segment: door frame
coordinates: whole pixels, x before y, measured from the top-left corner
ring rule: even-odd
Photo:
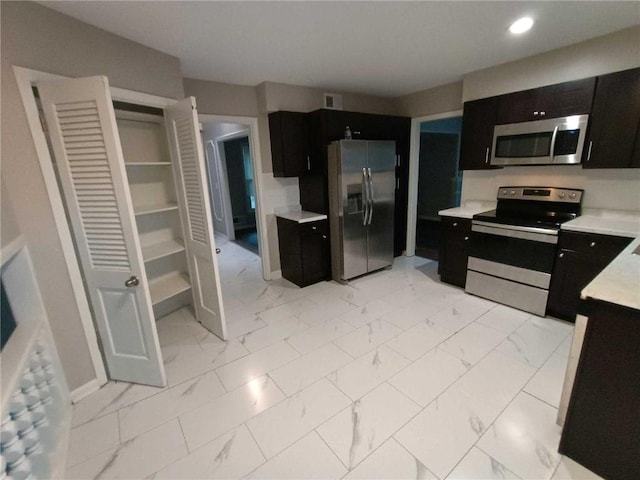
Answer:
[[[32,87],[36,82],[70,79],[70,77],[29,69],[14,65],[13,70],[33,140],[55,222],[57,232],[68,271],[73,292],[96,377],[70,393],[73,404],[95,391],[108,382],[105,365],[98,342],[97,332],[89,304],[89,297],[83,282],[80,265],[73,245],[71,227],[67,222],[62,195],[59,189],[54,169],[54,164],[50,154]],[[163,108],[177,101],[172,99],[115,87],[110,87],[112,99],[142,105]]]
[[[462,116],[464,110],[456,110],[447,112],[412,118],[411,121],[411,131],[409,169],[408,188],[407,230],[406,251],[405,256],[415,256],[416,238],[417,212],[419,169],[420,139],[420,125],[424,122]]]
[[[199,119],[201,123],[231,123],[248,125],[248,133],[254,180],[254,187],[256,198],[256,222],[258,237],[258,242],[262,267],[262,275],[264,280],[269,281],[272,277],[269,244],[266,213],[264,207],[265,203],[264,194],[262,164],[258,124],[258,117],[252,117],[210,114],[199,113]],[[232,138],[238,132],[234,132],[229,135],[224,135],[215,139],[217,147],[219,139],[228,140]]]

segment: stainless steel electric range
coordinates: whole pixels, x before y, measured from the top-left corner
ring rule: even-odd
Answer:
[[[580,215],[583,190],[565,188],[516,186],[498,188],[496,209],[473,215],[470,249],[467,271],[466,291],[488,299],[539,315],[545,316],[550,281],[555,258],[559,232],[561,224]]]

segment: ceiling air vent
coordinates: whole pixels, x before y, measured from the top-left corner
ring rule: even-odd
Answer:
[[[330,93],[324,93],[324,107],[328,109],[342,110],[342,95],[338,94]]]

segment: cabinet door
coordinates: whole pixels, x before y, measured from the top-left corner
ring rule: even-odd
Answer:
[[[589,113],[591,109],[595,85],[595,77],[527,90],[504,95],[499,98],[497,118],[496,124],[506,124],[560,117]]]
[[[463,120],[461,138],[460,170],[478,170],[491,168],[490,163],[492,143],[493,143],[493,131],[497,112],[498,100],[497,96],[484,99],[465,102],[464,107]]]
[[[309,232],[301,231],[301,259],[303,274],[303,281],[304,285],[310,285],[326,279],[327,269],[325,254],[327,234],[319,231]]]
[[[274,177],[296,177],[311,169],[307,136],[307,122],[305,113],[281,111],[269,114],[269,124],[273,167]]]
[[[333,141],[345,139],[345,134],[347,125],[351,129],[353,139],[368,139],[367,132],[367,126],[365,118],[366,114],[355,112],[345,111],[327,110],[325,118],[327,123],[324,127],[324,131],[327,137],[325,138],[327,144]]]
[[[539,119],[538,101],[539,97],[536,88],[528,90],[506,94],[499,97],[497,113],[496,124],[507,124]],[[534,116],[534,111],[537,114]]]
[[[107,77],[91,77],[38,84],[38,88],[49,131],[49,135],[85,281],[110,378],[116,380],[160,386],[164,386],[166,382],[141,248],[137,234],[131,197],[127,184],[124,162]]]
[[[464,288],[466,283],[467,268],[467,264],[469,252],[468,248],[471,230],[471,224],[470,220],[445,217],[441,219],[441,231],[438,272],[443,282],[455,285]]]
[[[539,117],[546,118],[554,118],[575,115],[588,114],[591,110],[596,81],[595,77],[584,79],[543,87],[539,89],[539,99],[538,103],[539,115],[536,116],[534,111],[533,120]]]
[[[551,281],[547,311],[553,315],[573,322],[577,313],[579,313],[580,295],[581,290],[597,276],[632,240],[631,238],[578,232],[561,231],[559,241],[559,252],[555,261]]]
[[[640,128],[640,68],[624,71],[598,77],[592,111],[589,122],[589,129],[583,155],[583,168],[617,168],[640,167],[637,160],[639,147],[638,133]]]
[[[210,197],[206,180],[203,147],[200,135],[197,111],[194,97],[189,97],[165,109],[165,117],[182,221],[185,243],[193,294],[196,317],[204,326],[221,339],[226,339],[226,328],[213,231]]]

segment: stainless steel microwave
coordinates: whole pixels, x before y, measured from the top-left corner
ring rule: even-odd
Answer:
[[[588,114],[518,123],[499,125],[495,125],[494,132],[491,165],[507,166],[513,165],[577,164],[581,162],[582,153],[585,140],[588,120]]]

